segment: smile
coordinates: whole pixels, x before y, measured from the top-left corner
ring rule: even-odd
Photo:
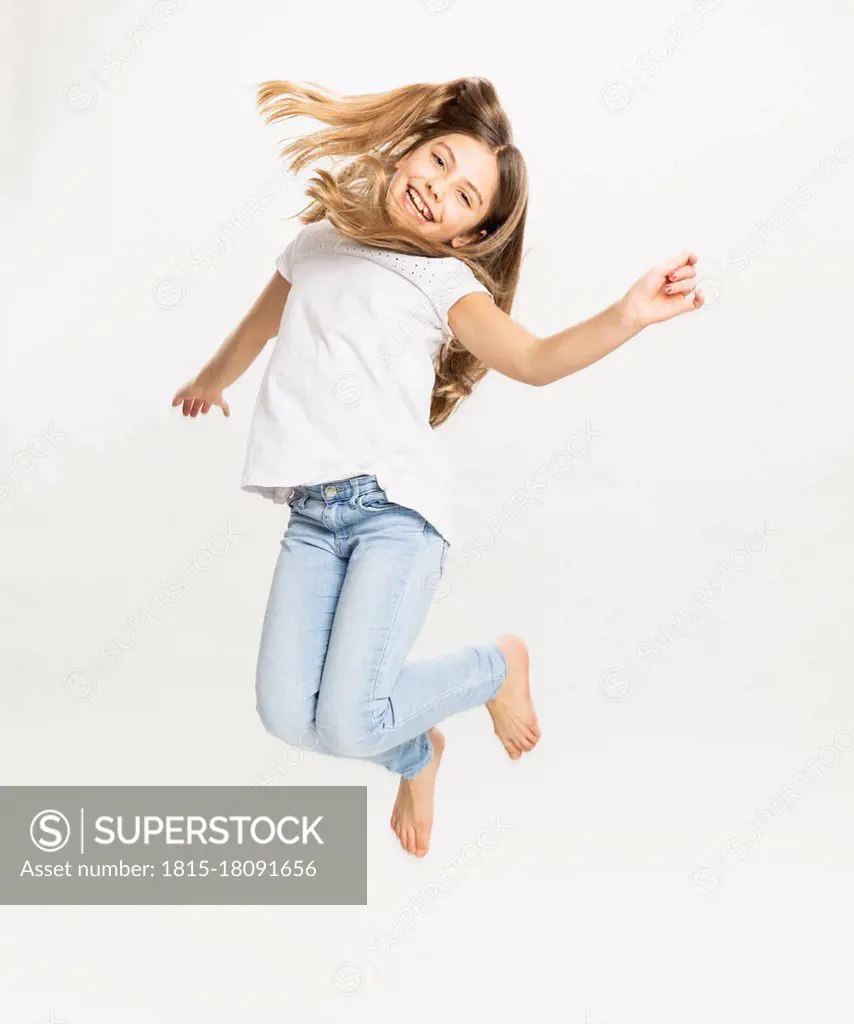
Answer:
[[[409,207],[420,220],[426,222],[433,220],[432,214],[415,189],[411,186],[407,186],[404,195]]]

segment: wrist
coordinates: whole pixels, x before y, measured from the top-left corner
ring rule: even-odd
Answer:
[[[641,331],[645,325],[640,319],[634,309],[628,295],[626,295],[612,305],[611,310],[612,315],[619,326],[630,338]]]
[[[225,386],[225,382],[215,368],[209,367],[204,367],[197,375],[194,382],[197,386],[214,388],[215,389],[221,389]]]

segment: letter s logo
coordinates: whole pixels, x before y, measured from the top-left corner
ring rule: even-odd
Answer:
[[[56,852],[64,847],[70,839],[71,829],[69,821],[61,812],[53,810],[44,810],[36,815],[31,822],[30,835],[35,846],[45,852]]]

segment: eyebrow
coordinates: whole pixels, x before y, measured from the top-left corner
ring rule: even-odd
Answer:
[[[446,142],[441,142],[437,144],[441,146],[448,152],[452,165],[456,167],[456,159],[454,153]],[[468,178],[463,182],[476,194],[481,205],[483,205],[483,199],[480,192],[478,190]]]

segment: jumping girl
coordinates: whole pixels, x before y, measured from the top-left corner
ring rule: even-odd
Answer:
[[[498,738],[514,761],[535,746],[541,735],[530,693],[527,646],[515,635],[420,661],[406,660],[427,613],[453,534],[452,483],[433,429],[445,421],[489,369],[540,387],[589,366],[651,324],[703,306],[703,295],[695,286],[696,256],[688,251],[650,270],[618,301],[588,320],[541,339],[509,316],[520,276],[528,198],[527,169],[492,83],[476,76],[439,84],[414,84],[383,93],[341,96],[314,84],[272,80],[259,86],[257,103],[268,123],[304,115],[329,127],[289,142],[282,151],[294,173],[324,156],[346,161],[335,174],[318,169],[305,192],[313,201],[300,213],[303,226],[275,261],[277,270],[250,310],[194,380],[179,390],[171,403],[192,418],[216,405],[231,415],[222,392],[248,368],[272,336],[277,335],[254,408],[241,487],[289,507],[261,632],[256,679],[257,711],[266,729],[286,742],[323,753],[373,761],[401,776],[390,824],[407,853],[425,855],[432,827],[434,786],[445,740],[436,725],[452,714],[485,704]]]

